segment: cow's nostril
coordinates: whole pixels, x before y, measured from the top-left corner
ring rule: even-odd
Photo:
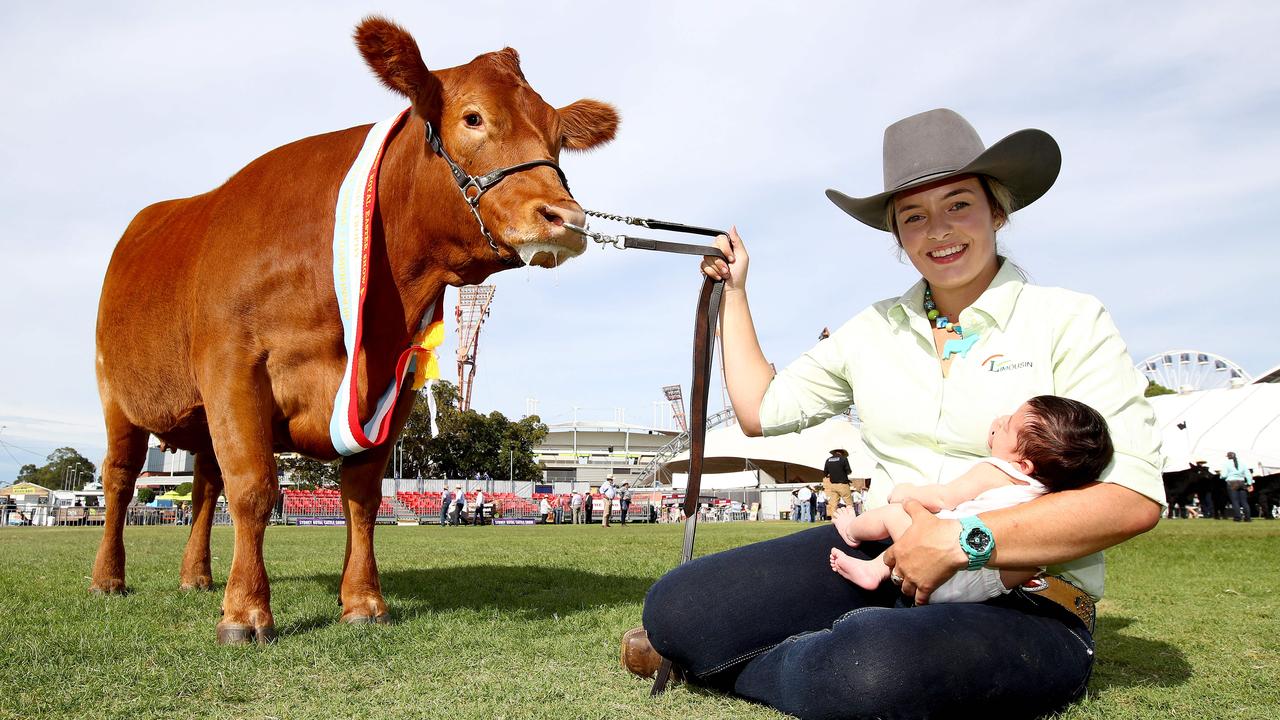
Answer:
[[[539,211],[543,218],[554,225],[558,226],[562,226],[566,220],[557,212],[557,209],[550,206],[543,206]]]

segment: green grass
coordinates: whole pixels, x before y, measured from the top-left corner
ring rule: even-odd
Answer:
[[[647,686],[618,667],[618,638],[638,622],[644,592],[679,557],[680,527],[633,527],[608,531],[593,527],[481,528],[390,527],[378,529],[379,560],[385,594],[397,623],[387,627],[337,625],[336,590],[346,531],[339,528],[271,528],[265,544],[280,642],[270,647],[218,647],[213,639],[222,592],[180,593],[176,576],[185,534],[182,528],[128,528],[128,596],[102,598],[87,593],[89,570],[101,530],[0,528],[0,718],[101,717],[381,718],[386,717],[515,718],[782,718],[781,714],[732,698],[681,687],[654,701]],[[1099,659],[1086,699],[1066,712],[1065,718],[1274,718],[1280,703],[1280,522],[1165,521],[1156,530],[1109,553],[1109,595],[1100,608]],[[701,526],[697,550],[702,554],[795,531],[789,522]],[[230,562],[231,530],[218,528],[213,539],[215,580],[224,581]]]

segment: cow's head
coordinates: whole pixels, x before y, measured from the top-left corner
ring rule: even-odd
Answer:
[[[606,103],[584,98],[558,110],[545,102],[529,85],[520,70],[518,53],[509,48],[477,57],[468,64],[434,72],[425,66],[416,42],[407,31],[386,19],[370,16],[355,29],[355,41],[366,61],[386,86],[410,99],[415,114],[437,129],[447,152],[471,175],[481,175],[503,167],[534,160],[558,161],[561,149],[586,150],[613,139],[619,120],[616,110]],[[485,194],[478,207],[487,228],[497,241],[508,246],[530,264],[551,267],[586,250],[584,237],[563,227],[566,222],[582,226],[586,217],[552,168],[543,166],[513,174]],[[444,162],[434,159],[438,172]],[[466,208],[460,195],[455,201]]]

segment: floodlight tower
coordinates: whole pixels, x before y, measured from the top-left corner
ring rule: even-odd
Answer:
[[[459,340],[457,353],[458,387],[460,409],[465,411],[470,408],[470,400],[477,360],[479,335],[485,319],[489,314],[489,309],[496,287],[491,285],[465,286],[459,289],[458,303],[455,309]]]
[[[687,432],[688,430],[682,395],[682,390],[680,384],[663,386],[663,390],[672,407],[673,415],[676,423],[681,432]]]

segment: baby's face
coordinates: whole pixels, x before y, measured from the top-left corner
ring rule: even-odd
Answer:
[[[992,456],[1013,462],[1021,459],[1016,450],[1019,436],[1027,420],[1028,406],[1024,403],[1016,409],[1013,414],[999,417],[992,422],[988,439],[988,443]]]

